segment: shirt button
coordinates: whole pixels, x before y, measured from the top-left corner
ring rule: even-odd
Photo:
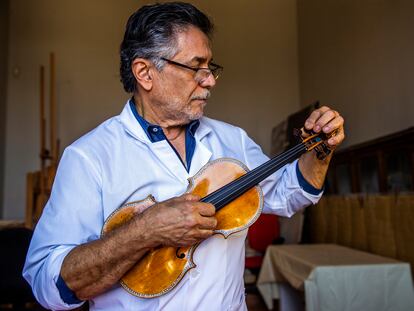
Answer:
[[[158,128],[155,127],[151,130],[155,133],[158,132]]]

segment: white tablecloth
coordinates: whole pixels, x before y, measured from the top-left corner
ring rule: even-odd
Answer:
[[[362,310],[366,311],[397,310],[414,310],[414,291],[409,264],[403,263],[396,260],[363,252],[342,246],[327,244],[312,244],[310,245],[286,245],[270,246],[267,250],[258,280],[258,287],[264,298],[269,309],[273,309],[273,299],[280,299],[280,309],[295,310],[301,310],[302,305],[298,300],[298,295],[292,292],[296,291],[304,293],[307,311],[344,310]]]

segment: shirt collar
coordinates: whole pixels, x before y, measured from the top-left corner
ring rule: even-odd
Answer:
[[[136,108],[135,102],[132,97],[129,101],[130,108],[133,114],[138,122],[139,123],[151,142],[157,142],[166,139],[166,138],[161,127],[150,123],[146,120],[140,116]],[[194,137],[197,130],[200,124],[199,120],[192,120],[186,127],[186,134],[189,133]]]
[[[138,140],[146,144],[150,144],[152,143],[147,134],[144,130],[142,126],[138,126],[136,117],[134,115],[130,105],[130,100],[128,99],[121,113],[117,117],[118,121],[122,124],[126,132],[133,137]],[[200,122],[195,134],[194,138],[198,141],[201,141],[205,137],[209,135],[212,131],[212,130],[208,122],[206,116],[199,119]]]

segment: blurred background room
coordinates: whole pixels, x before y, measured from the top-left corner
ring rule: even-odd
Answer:
[[[211,17],[216,27],[213,42],[214,60],[225,67],[206,109],[206,115],[242,127],[270,157],[284,151],[296,144],[292,129],[302,126],[307,115],[317,106],[329,105],[345,117],[346,140],[334,156],[325,185],[325,194],[320,203],[289,219],[263,216],[250,230],[247,241],[246,280],[247,302],[250,310],[414,310],[414,295],[412,277],[414,259],[414,0],[188,0]],[[119,48],[127,18],[139,7],[152,1],[124,0],[0,0],[0,252],[2,277],[0,281],[0,310],[43,310],[34,300],[30,289],[20,275],[31,234],[49,194],[60,155],[66,146],[111,116],[118,115],[129,96],[123,91],[119,73]]]

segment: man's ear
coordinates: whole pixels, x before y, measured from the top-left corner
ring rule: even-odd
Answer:
[[[150,70],[151,66],[151,64],[148,60],[141,58],[136,58],[132,63],[131,67],[132,71],[133,74],[137,82],[141,87],[147,91],[150,91],[152,88],[152,74]]]

